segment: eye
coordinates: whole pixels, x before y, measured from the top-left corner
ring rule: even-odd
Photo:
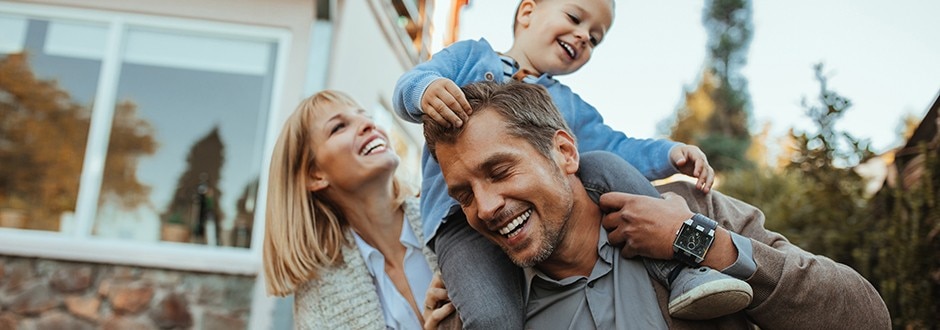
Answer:
[[[491,172],[490,177],[494,180],[492,181],[497,181],[505,178],[509,176],[510,172],[510,168],[508,167],[498,167],[500,168],[496,168]]]
[[[464,191],[466,192],[461,192],[452,197],[462,206],[460,207],[465,207],[469,206],[472,202],[473,200],[473,196],[472,192],[468,192]]]
[[[571,22],[575,24],[575,25],[580,24],[581,21],[580,18],[572,14],[568,13],[566,14]]]
[[[594,36],[591,36],[589,40],[592,46],[596,46],[600,43],[600,39]]]
[[[330,135],[332,135],[338,132],[347,126],[345,122],[340,122],[333,125],[333,126],[330,131]]]

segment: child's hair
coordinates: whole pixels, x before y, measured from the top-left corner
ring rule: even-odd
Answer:
[[[268,293],[280,296],[291,294],[302,283],[317,278],[320,269],[343,264],[342,251],[343,246],[352,243],[347,241],[348,223],[341,209],[320,194],[309,191],[307,187],[316,156],[313,152],[311,136],[315,129],[311,124],[316,116],[321,115],[324,109],[341,105],[360,107],[352,98],[342,92],[326,90],[315,94],[302,101],[286,122],[274,148],[269,173],[263,253],[263,262]],[[394,193],[397,204],[401,204],[409,193],[396,177],[393,181]]]

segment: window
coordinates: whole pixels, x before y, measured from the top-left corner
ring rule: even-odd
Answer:
[[[279,60],[287,38],[281,30],[120,14],[63,11],[60,15],[13,5],[0,8],[0,65],[0,165],[0,227],[57,232],[67,236],[139,242],[169,241],[219,246],[250,247],[265,149]]]

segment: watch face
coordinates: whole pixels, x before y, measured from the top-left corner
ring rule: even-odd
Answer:
[[[709,244],[711,237],[700,231],[692,229],[691,227],[683,226],[677,237],[676,246],[677,247],[692,255],[700,257],[704,255]]]

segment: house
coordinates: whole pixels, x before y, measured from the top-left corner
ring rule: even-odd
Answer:
[[[423,141],[419,126],[402,122],[391,112],[392,89],[399,75],[429,56],[432,0],[165,0],[7,0],[0,2],[0,146],[0,328],[289,328],[291,300],[267,297],[260,268],[266,176],[271,151],[281,125],[300,100],[319,89],[343,90],[374,112],[378,122],[390,130],[403,161],[401,168],[418,179],[420,146]]]
[[[894,184],[892,176],[896,176],[899,182],[904,189],[909,189],[917,183],[924,180],[924,173],[927,169],[925,166],[927,152],[935,154],[940,146],[940,134],[938,134],[938,121],[940,121],[938,114],[940,110],[940,92],[937,97],[928,110],[924,118],[916,128],[911,136],[905,144],[897,150],[895,157],[895,163],[897,167],[890,170],[897,170],[897,175],[889,175],[889,184]]]

